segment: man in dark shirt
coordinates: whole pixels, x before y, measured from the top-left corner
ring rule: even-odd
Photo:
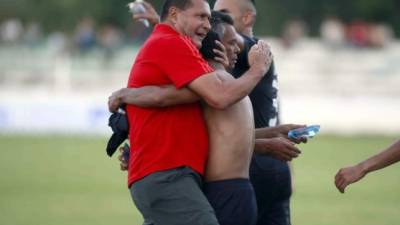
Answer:
[[[290,225],[290,198],[292,191],[290,168],[286,161],[291,161],[292,157],[284,153],[284,151],[272,151],[270,155],[260,154],[254,153],[250,169],[250,178],[254,188],[256,195],[258,210],[258,225]],[[256,18],[256,10],[254,0],[217,0],[214,6],[214,10],[221,10],[230,14],[234,19],[235,27],[243,39],[243,51],[239,54],[237,63],[232,73],[235,77],[239,77],[249,68],[247,54],[249,49],[257,42],[257,38],[253,36],[253,28]],[[274,64],[272,64],[268,72],[253,90],[249,96],[252,102],[256,128],[260,128],[276,126],[278,122],[277,77]],[[256,142],[256,147],[262,147],[266,145],[275,145],[279,144],[279,140],[269,139]],[[280,148],[270,148],[271,150]]]

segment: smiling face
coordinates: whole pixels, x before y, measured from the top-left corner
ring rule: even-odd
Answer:
[[[237,61],[237,56],[240,51],[240,49],[238,45],[237,34],[235,29],[234,26],[227,24],[222,25],[225,27],[223,37],[221,41],[224,46],[226,49],[227,56],[229,61],[230,65],[229,64],[230,69],[233,69]]]
[[[174,25],[177,31],[182,34],[189,36],[193,41],[199,49],[201,47],[201,43],[209,31],[211,27],[210,22],[211,13],[209,5],[206,1],[202,0],[192,0],[191,4],[187,9],[183,10],[176,9],[176,12],[174,21]]]

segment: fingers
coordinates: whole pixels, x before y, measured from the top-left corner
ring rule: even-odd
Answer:
[[[216,57],[214,57],[214,60],[220,63],[225,67],[229,66],[229,61],[225,53],[219,50],[215,49],[213,49],[213,50],[216,55]]]
[[[259,47],[261,52],[268,56],[267,47],[267,45],[264,41],[260,40],[259,42],[258,40],[258,45]]]
[[[225,58],[226,56],[226,54],[224,52],[217,49],[213,49],[213,52],[217,55],[219,56],[217,57]]]
[[[292,124],[286,124],[288,125],[283,125],[287,127],[286,129],[289,131],[290,130],[295,129],[302,128],[306,127],[306,125]]]
[[[335,185],[340,192],[343,193],[344,193],[347,186],[351,183],[353,183],[347,178],[345,173],[346,173],[344,168],[343,168],[339,170],[335,177]]]
[[[340,176],[336,178],[335,181],[335,185],[339,191],[339,192],[344,193],[345,189],[347,185],[347,184],[344,178]]]
[[[228,67],[229,65],[229,61],[226,53],[226,49],[222,43],[217,40],[215,42],[218,48],[213,49],[213,51],[216,55],[217,56],[213,59],[216,61],[224,65],[224,67]]]
[[[110,96],[109,99],[108,103],[108,107],[110,112],[114,113],[118,111],[119,105],[118,101],[112,96]]]
[[[309,140],[305,137],[301,137],[297,139],[288,139],[291,141],[297,144],[303,143],[307,143],[308,141]]]
[[[281,138],[284,140],[285,146],[286,148],[292,152],[299,154],[301,154],[301,152],[292,142],[287,140],[288,139]]]
[[[127,164],[126,158],[124,156],[124,151],[125,151],[123,147],[121,147],[119,148],[120,156],[119,154],[118,158],[121,163]]]
[[[118,159],[120,162],[120,168],[123,172],[124,171],[128,170],[128,163],[125,159],[123,153],[124,155],[124,150],[121,146],[119,149],[120,155],[119,154]]]
[[[136,14],[135,14],[132,16],[134,20],[149,19],[152,17],[148,14],[146,13],[138,13]]]
[[[121,162],[120,166],[120,170],[123,171],[127,171],[128,169],[128,168],[127,164],[122,164]]]
[[[305,137],[303,137],[295,139],[290,138],[287,136],[289,131],[292,130],[300,128],[302,128],[306,127],[306,125],[292,124],[284,124],[286,125],[281,125],[280,129],[280,133],[284,135],[284,137],[297,144],[303,143],[307,143],[308,141],[309,140]]]
[[[220,57],[214,57],[214,60],[219,63],[223,64],[225,67],[226,62],[225,59],[224,59]]]
[[[281,155],[285,160],[286,161],[292,161],[293,159],[298,157],[301,152],[301,151],[290,142],[285,142],[285,144],[281,151]]]
[[[264,58],[265,56],[265,61],[266,65],[270,65],[272,62],[273,56],[271,52],[270,46],[264,41],[263,40],[259,40],[257,44],[260,51],[263,56]]]
[[[226,52],[226,48],[225,47],[220,41],[216,40],[215,42],[218,47],[219,47],[221,51],[225,53]]]
[[[145,1],[142,1],[142,3],[146,9],[147,10],[154,10],[153,6],[149,3]]]
[[[302,137],[301,139],[300,137],[300,142],[303,143],[307,143],[308,142],[308,138],[304,137]]]

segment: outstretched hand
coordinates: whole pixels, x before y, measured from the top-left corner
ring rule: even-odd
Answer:
[[[347,186],[360,180],[365,176],[365,171],[364,173],[361,167],[362,166],[356,165],[358,166],[352,166],[343,168],[339,170],[335,177],[335,184],[338,190],[342,193],[344,193]]]

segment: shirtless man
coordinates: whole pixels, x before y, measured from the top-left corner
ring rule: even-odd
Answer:
[[[204,178],[206,182],[204,186],[204,192],[214,209],[220,224],[255,224],[257,217],[256,203],[254,193],[249,180],[249,167],[256,136],[251,101],[247,97],[225,109],[216,109],[203,104],[204,115],[209,133],[209,154]],[[143,107],[165,107],[177,104],[184,104],[199,100],[199,97],[187,89],[176,90],[174,86],[149,86],[136,89],[122,89],[114,93],[110,98],[109,105],[111,111],[115,111],[120,104],[124,103],[137,105]],[[229,63],[225,63],[228,69],[233,69],[239,51],[235,28],[230,17],[222,13],[214,12],[211,19],[212,29],[217,35],[224,46]],[[294,125],[287,125],[267,130],[259,130],[257,134],[270,137],[280,134],[286,134],[288,130],[300,126]],[[216,69],[225,69],[210,56],[207,61]],[[287,145],[296,155],[299,151],[291,142],[287,141]],[[209,33],[206,39],[208,45],[203,42],[203,46],[208,46],[214,41]]]

